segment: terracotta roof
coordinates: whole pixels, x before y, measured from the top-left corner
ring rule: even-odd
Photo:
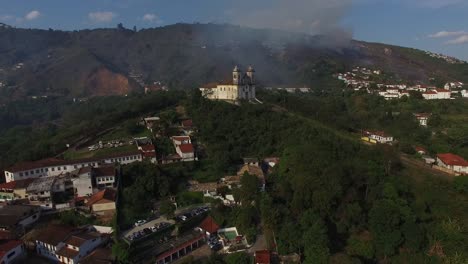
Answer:
[[[421,94],[429,94],[427,95],[432,94],[434,95],[438,93],[434,91],[428,91]]]
[[[428,118],[433,114],[427,113],[415,113],[414,116],[419,119],[420,118]]]
[[[246,171],[248,174],[257,176],[257,178],[259,178],[264,184],[265,180],[264,175],[262,170],[260,167],[251,165],[243,165],[239,171],[237,172],[238,176],[243,176]]]
[[[96,193],[90,197],[87,203],[88,206],[92,206],[94,204],[100,203],[115,202],[116,198],[116,191],[112,189],[106,189]]]
[[[155,152],[155,146],[151,144],[147,144],[149,145],[144,145],[140,146],[142,152]]]
[[[72,259],[76,257],[79,253],[79,251],[71,249],[66,247],[62,247],[61,249],[56,252],[57,255],[62,256],[66,258]]]
[[[182,127],[192,127],[193,125],[193,121],[190,119],[186,120],[183,120],[182,123]]]
[[[66,240],[65,243],[76,247],[79,247],[87,241],[90,240],[94,239],[99,237],[99,234],[95,232],[86,232],[74,235],[73,235]]]
[[[4,241],[0,241],[0,260],[10,251],[15,248],[23,244],[23,242],[19,240],[8,240]]]
[[[38,161],[18,163],[6,170],[12,172],[16,172],[35,169],[46,167],[65,165],[70,165],[82,163],[93,162],[98,162],[106,159],[122,157],[137,155],[141,155],[141,153],[138,150],[132,151],[111,154],[104,157],[96,158],[91,158],[72,160],[48,159]]]
[[[210,89],[217,88],[218,83],[209,83],[204,85],[203,84],[202,88],[206,88]]]
[[[426,153],[428,151],[424,148],[419,146],[415,146],[414,149],[418,152],[422,152]]]
[[[207,216],[202,222],[199,226],[199,227],[207,232],[212,233],[214,233],[218,231],[219,230],[219,226],[211,216]]]
[[[460,166],[467,167],[468,165],[468,161],[467,161],[463,158],[457,155],[450,153],[444,153],[442,154],[437,154],[437,156],[444,164],[452,166]]]
[[[40,241],[47,244],[56,246],[57,245],[61,242],[68,238],[68,236],[70,236],[74,230],[74,228],[69,226],[55,225],[50,225],[46,228],[41,230],[36,238],[37,241]]]
[[[80,261],[80,264],[109,264],[114,263],[114,259],[112,256],[112,252],[110,248],[98,248],[92,252],[87,256]]]
[[[190,140],[190,137],[188,136],[173,136],[172,139],[176,141],[186,141]]]
[[[385,131],[365,131],[366,134],[372,135],[376,135],[382,137],[391,137],[391,136],[386,134]]]
[[[436,89],[436,92],[439,93],[452,93],[448,90],[442,89]]]
[[[114,166],[106,166],[104,167],[97,167],[92,170],[94,174],[94,176],[98,177],[101,176],[115,176],[116,173],[115,168]]]
[[[255,251],[255,263],[258,264],[269,264],[271,263],[270,256],[270,251],[266,250]]]
[[[193,145],[191,144],[181,144],[179,147],[182,153],[193,153],[194,151]]]
[[[87,167],[80,168],[78,171],[78,175],[87,174],[87,173],[91,173],[92,169],[92,167],[90,166],[85,166]]]
[[[0,230],[0,240],[6,240],[13,239],[14,237],[14,236],[10,231],[6,230]],[[1,260],[1,256],[0,258]]]

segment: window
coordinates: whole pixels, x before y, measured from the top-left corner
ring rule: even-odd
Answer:
[[[60,171],[61,169],[61,167],[57,167],[57,170]]]
[[[28,176],[29,174],[29,172],[25,172],[25,175]]]
[[[34,172],[39,173],[39,170],[38,169]]]
[[[48,172],[48,168],[45,168],[45,171]]]
[[[9,259],[13,256],[15,255],[16,251],[15,251],[11,252],[11,253],[7,255],[7,259]]]
[[[20,171],[19,176],[22,177],[23,175],[22,171],[21,173]]]
[[[66,167],[64,165],[63,170],[66,170]]]
[[[74,165],[74,169],[77,169],[77,165]]]

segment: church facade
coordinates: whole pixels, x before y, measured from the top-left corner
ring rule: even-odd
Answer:
[[[233,70],[232,77],[232,81],[220,84],[211,84],[204,87],[200,88],[203,96],[209,99],[214,100],[226,100],[230,101],[247,100],[255,100],[256,96],[255,91],[255,70],[250,66],[245,74],[236,66]]]

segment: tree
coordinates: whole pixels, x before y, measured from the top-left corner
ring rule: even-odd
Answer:
[[[376,253],[380,256],[392,256],[395,252],[396,248],[404,241],[400,229],[401,218],[399,206],[389,199],[383,199],[375,202],[369,213],[369,226],[372,233],[375,238]]]
[[[363,232],[360,234],[353,234],[348,238],[347,242],[346,251],[348,255],[361,257],[367,259],[373,259],[375,252],[374,244],[373,243],[371,234],[368,232]]]
[[[167,218],[170,218],[174,216],[175,211],[175,207],[173,203],[169,200],[166,200],[162,202],[160,206],[160,210],[161,214],[166,215]]]
[[[115,241],[112,246],[112,255],[117,259],[119,263],[125,263],[123,264],[130,263],[130,256],[129,249],[128,245],[121,241]]]
[[[455,177],[453,184],[454,189],[458,192],[461,193],[467,193],[468,195],[468,176],[458,176],[460,177]]]
[[[322,219],[315,213],[309,209],[308,211],[304,212],[301,218],[301,227],[303,231],[303,239],[304,247],[305,263],[328,263],[330,254],[328,246],[328,242],[327,229]]]
[[[244,252],[238,252],[240,253],[235,253],[227,255],[225,258],[225,260],[226,264],[248,264],[252,263],[252,259],[249,255]]]
[[[241,185],[240,190],[241,199],[242,203],[247,203],[255,200],[256,197],[259,192],[259,180],[256,175],[251,175],[246,172],[245,172],[243,176],[241,177],[240,182]]]

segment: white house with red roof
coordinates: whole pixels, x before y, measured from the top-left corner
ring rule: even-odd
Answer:
[[[427,127],[428,121],[432,114],[428,113],[415,113],[414,115],[418,121],[421,126]]]
[[[194,148],[190,137],[188,136],[173,136],[172,139],[177,154],[181,159],[181,161],[192,161],[196,160]]]
[[[18,257],[20,257],[25,254],[24,253],[24,246],[22,241],[18,240],[0,240],[0,263],[3,264],[17,263],[16,261]]]
[[[370,138],[378,142],[378,143],[385,144],[392,143],[394,140],[393,136],[389,135],[383,131],[364,131],[364,134]]]
[[[427,100],[433,100],[450,99],[451,97],[451,92],[447,90],[443,89],[434,89],[422,93],[423,98]]]
[[[38,161],[18,163],[4,171],[6,182],[35,178],[51,176],[56,176],[67,173],[70,173],[80,168],[89,167],[95,167],[106,166],[117,163],[122,165],[140,161],[142,161],[142,154],[136,150],[131,152],[118,153],[101,158],[93,158],[74,160],[63,160],[52,158]]]
[[[464,174],[468,174],[468,162],[464,158],[454,154],[450,153],[445,153],[441,154],[437,154],[437,165],[441,167],[446,168],[456,173]]]

